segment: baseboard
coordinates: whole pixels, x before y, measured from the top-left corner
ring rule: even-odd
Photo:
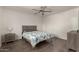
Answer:
[[[56,36],[53,38],[65,40],[67,39],[63,39],[59,37]]]

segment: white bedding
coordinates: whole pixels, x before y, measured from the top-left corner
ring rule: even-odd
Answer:
[[[31,32],[24,32],[22,36],[28,41],[31,43],[32,47],[35,47],[37,43],[41,42],[42,41],[47,40],[53,37],[54,37],[54,35],[49,33],[38,31],[35,31]]]

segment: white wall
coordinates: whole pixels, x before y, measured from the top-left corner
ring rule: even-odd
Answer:
[[[1,11],[0,12],[0,16],[2,16],[2,19],[0,18],[1,19],[0,22],[1,22],[0,25],[2,22],[2,28],[0,27],[2,29],[0,29],[3,35],[4,34],[8,32],[8,28],[11,27],[13,28],[13,32],[15,32],[18,36],[18,38],[21,38],[22,29],[22,25],[37,25],[38,26],[38,30],[42,30],[42,28],[44,32],[45,31],[53,33],[60,38],[65,39],[67,39],[67,32],[71,30],[77,30],[78,28],[78,11],[79,9],[78,8],[67,11],[61,13],[55,14],[53,16],[53,14],[49,16],[44,17],[46,18],[41,19],[41,17],[36,15],[27,13],[28,12],[24,12],[20,11],[22,12],[15,10],[2,8],[4,9]],[[2,11],[2,15],[1,14]]]
[[[39,30],[43,29],[41,28],[42,26],[42,21],[41,17],[35,16],[37,15],[27,13],[25,12],[21,12],[16,10],[6,9],[4,7],[4,9],[3,12],[4,10],[3,15],[3,25],[4,23],[3,28],[3,34],[7,33],[8,32],[8,28],[11,27],[13,28],[13,32],[17,34],[19,39],[20,37],[21,39],[22,29],[22,25],[37,25],[38,29]]]
[[[78,28],[78,8],[77,8],[75,9],[74,9],[60,13],[48,16],[49,17],[45,17],[43,21],[44,21],[43,24],[43,31],[45,31],[50,32],[54,34],[58,37],[63,39],[67,39],[67,32],[73,30],[77,30]]]

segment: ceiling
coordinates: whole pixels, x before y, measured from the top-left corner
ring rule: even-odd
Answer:
[[[31,9],[38,9],[39,11],[40,7],[41,6],[6,6],[5,8],[13,9],[26,12],[34,14],[34,11]],[[52,15],[53,14],[65,11],[78,7],[76,6],[47,6],[47,10],[51,10],[52,11]]]

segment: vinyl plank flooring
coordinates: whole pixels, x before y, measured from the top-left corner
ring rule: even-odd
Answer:
[[[54,41],[50,42],[44,41],[38,44],[37,45],[35,48],[31,48],[33,47],[30,45],[31,44],[22,39],[12,42],[5,44],[4,43],[0,51],[3,52],[67,52],[66,45],[66,40],[61,39],[57,38],[53,38],[52,40]]]

